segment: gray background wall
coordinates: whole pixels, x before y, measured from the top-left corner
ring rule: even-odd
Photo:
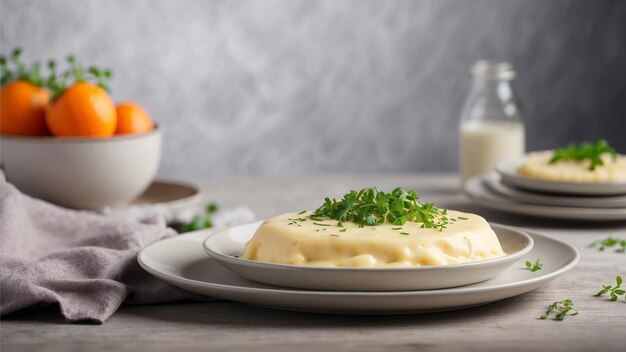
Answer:
[[[82,61],[111,67],[116,74],[112,86],[114,99],[136,100],[145,106],[166,133],[160,175],[170,177],[217,177],[253,174],[272,175],[335,172],[390,172],[451,171],[457,169],[457,127],[460,108],[469,83],[467,74],[470,65],[479,58],[512,60],[519,74],[515,86],[526,110],[528,148],[532,150],[550,148],[574,141],[607,138],[620,152],[626,152],[626,1],[544,0],[508,1],[485,0],[395,1],[246,1],[2,0],[0,7],[0,48],[5,54],[16,46],[24,47],[27,60],[62,57],[74,52]]]

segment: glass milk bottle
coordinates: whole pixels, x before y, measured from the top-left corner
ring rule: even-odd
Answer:
[[[460,119],[460,169],[463,182],[473,176],[493,170],[497,163],[506,158],[522,155],[525,150],[525,131],[521,108],[511,84],[515,76],[512,65],[505,62],[499,62],[477,61],[471,69],[472,83],[471,88],[466,98]]]

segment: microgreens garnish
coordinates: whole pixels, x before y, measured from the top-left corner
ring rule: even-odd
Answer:
[[[530,270],[531,272],[535,272],[538,271],[542,269],[542,264],[538,258],[534,263],[529,262],[531,261],[526,261],[525,264],[525,268],[523,269]]]
[[[598,248],[599,251],[604,251],[606,247],[612,247],[616,246],[619,247],[615,249],[615,252],[620,253],[626,253],[626,239],[623,239],[615,237],[609,236],[607,238],[593,242],[589,246],[593,248]]]
[[[596,167],[604,165],[601,155],[605,153],[609,154],[613,160],[616,160],[617,155],[614,149],[609,146],[606,140],[600,139],[595,144],[587,143],[582,143],[579,145],[571,144],[564,148],[556,149],[550,161],[550,165],[561,160],[569,160],[580,161],[588,159],[590,162],[589,170],[594,171]]]
[[[358,192],[353,190],[343,196],[341,200],[325,198],[324,204],[317,209],[310,218],[327,217],[338,221],[339,226],[348,221],[356,223],[359,227],[380,225],[386,222],[397,225],[403,225],[408,221],[421,222],[423,228],[432,228],[440,231],[447,227],[448,223],[447,210],[438,208],[431,203],[422,203],[418,201],[418,197],[415,191],[406,191],[401,188],[396,188],[390,193],[386,193],[374,188],[365,188]]]
[[[616,279],[616,284],[615,286],[607,285],[603,285],[603,289],[594,296],[599,297],[607,293],[609,293],[610,297],[609,301],[617,301],[618,297],[623,295],[626,301],[626,292],[623,287],[621,289],[621,285],[623,281],[621,276],[617,276]]]
[[[574,303],[571,299],[565,299],[560,301],[556,301],[549,305],[546,311],[539,319],[547,319],[553,312],[556,314],[554,320],[561,321],[567,316],[574,316],[580,313],[573,307]]]

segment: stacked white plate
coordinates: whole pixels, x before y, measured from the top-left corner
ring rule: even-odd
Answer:
[[[486,174],[474,177],[467,181],[464,186],[464,193],[475,202],[486,207],[505,212],[548,218],[589,221],[626,221],[626,182],[600,183],[585,183],[545,181],[518,175],[517,171],[524,161],[524,157],[508,160],[499,164],[495,170]]]

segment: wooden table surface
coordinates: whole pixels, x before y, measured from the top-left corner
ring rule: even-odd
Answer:
[[[550,221],[498,213],[473,205],[459,194],[458,179],[451,175],[382,175],[376,176],[337,175],[282,178],[233,179],[202,182],[207,200],[214,200],[223,206],[247,205],[254,210],[258,218],[264,218],[278,213],[316,207],[324,196],[339,196],[349,189],[375,185],[387,191],[397,186],[418,190],[423,200],[436,202],[439,206],[478,213],[493,221],[535,230],[576,245],[582,257],[576,268],[544,287],[529,293],[480,307],[452,312],[396,316],[342,316],[300,313],[275,310],[227,301],[198,303],[192,302],[137,306],[123,306],[104,325],[70,324],[63,321],[54,307],[28,309],[5,317],[0,326],[2,351],[110,351],[114,350],[141,351],[195,350],[336,351],[356,350],[363,351],[391,350],[396,351],[454,351],[520,350],[617,351],[626,349],[626,301],[611,302],[604,298],[593,297],[602,284],[613,283],[617,273],[626,278],[626,255],[610,251],[600,252],[587,246],[592,242],[610,235],[626,237],[626,222],[610,223],[585,223]],[[572,298],[581,314],[560,321],[537,319],[551,302],[564,298]]]

